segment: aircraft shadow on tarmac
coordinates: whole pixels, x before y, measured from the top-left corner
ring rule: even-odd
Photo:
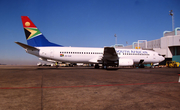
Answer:
[[[59,70],[72,69],[90,69],[99,70],[103,70],[114,71],[119,69],[121,68],[113,68],[101,69],[103,68],[96,69],[93,67],[81,67],[83,68],[79,67],[70,67],[72,68],[66,67],[57,67],[59,68],[51,67],[46,68],[42,67],[39,67],[36,69],[41,70]]]

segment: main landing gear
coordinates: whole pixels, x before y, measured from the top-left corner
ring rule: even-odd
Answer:
[[[95,64],[95,67],[93,68],[98,69],[100,68],[99,64]],[[107,66],[103,64],[102,65],[102,69],[107,69]]]
[[[95,64],[95,69],[99,69],[99,64]]]
[[[145,68],[144,64],[139,64],[139,68]]]
[[[145,60],[140,60],[139,64],[139,68],[144,68],[145,67],[143,63],[144,61]]]

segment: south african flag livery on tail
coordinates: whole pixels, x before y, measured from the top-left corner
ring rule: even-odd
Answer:
[[[60,46],[62,45],[55,44],[48,41],[44,36],[38,29],[34,24],[29,18],[28,16],[21,16],[22,21],[26,37],[26,38],[28,45],[35,47],[39,47],[52,46]]]

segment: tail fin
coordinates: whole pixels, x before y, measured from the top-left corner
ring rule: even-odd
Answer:
[[[34,24],[29,18],[28,16],[21,16],[22,21],[24,30],[25,32],[26,38],[28,45],[35,47],[39,47],[52,46],[60,46],[62,45],[55,44],[48,41],[44,36],[38,29]]]

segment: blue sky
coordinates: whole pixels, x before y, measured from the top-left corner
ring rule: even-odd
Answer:
[[[158,39],[163,36],[163,32],[167,30],[170,31],[172,30],[172,19],[168,12],[173,9],[174,15],[175,27],[180,27],[180,0],[0,0],[0,63],[17,65],[24,64],[35,64],[40,61],[37,57],[27,54],[21,47],[14,43],[16,41],[26,43],[25,36],[21,20],[21,16],[29,16],[34,23],[45,36],[49,41],[65,46],[82,47],[99,47],[110,46],[115,44],[115,39],[114,34],[118,35],[117,36],[117,40],[118,44],[126,45],[127,41],[129,46],[134,42],[138,40],[151,40]]]

